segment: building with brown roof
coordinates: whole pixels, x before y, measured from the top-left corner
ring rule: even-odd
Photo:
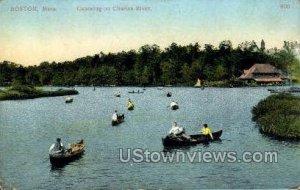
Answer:
[[[262,64],[258,63],[256,64],[255,64],[250,68],[248,70],[244,70],[244,72],[239,78],[239,80],[251,82],[255,82],[259,84],[277,84],[284,83],[287,78],[279,68],[278,70],[275,66],[268,64]]]

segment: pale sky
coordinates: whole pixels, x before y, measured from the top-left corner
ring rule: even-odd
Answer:
[[[174,42],[181,45],[198,42],[202,46],[207,43],[217,46],[222,40],[231,40],[235,47],[241,42],[254,40],[259,44],[263,38],[267,48],[277,47],[281,48],[284,41],[300,41],[300,0],[76,0],[0,0],[0,62],[6,60],[25,65],[36,65],[44,61],[70,61],[76,58],[100,53],[117,52],[124,50],[136,49],[146,44],[158,44],[162,49]],[[39,11],[11,11],[17,6],[35,6]],[[57,11],[43,11],[43,6],[54,7]],[[136,6],[148,7],[147,11],[136,11]],[[134,10],[119,11],[116,7],[128,7]],[[92,11],[82,11],[83,8],[92,8]],[[102,8],[101,12],[94,9]],[[109,8],[106,12],[103,8]]]

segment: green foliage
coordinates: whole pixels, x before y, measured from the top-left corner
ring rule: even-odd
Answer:
[[[42,89],[38,89],[31,86],[21,85],[17,84],[8,88],[5,90],[0,91],[0,100],[10,100],[27,99],[43,97],[60,96],[69,95],[73,95],[78,94],[78,91],[74,90],[66,90],[60,89],[56,91],[43,91]]]
[[[253,115],[253,119],[260,123],[260,132],[268,134],[277,137],[281,138],[300,139],[300,97],[295,96],[288,94],[280,94],[276,95],[271,95],[266,99],[259,102],[257,106],[253,107],[252,111]]]
[[[14,85],[8,88],[8,92],[13,92],[13,91],[26,94],[34,95],[40,92],[33,87],[24,85],[14,84]]]
[[[186,62],[182,67],[181,71],[182,77],[182,83],[185,84],[189,85],[193,85],[194,84],[190,82],[192,81],[195,79],[192,76],[192,71],[191,66],[190,68]]]
[[[234,80],[242,74],[244,69],[248,69],[255,63],[270,63],[289,74],[292,74],[294,81],[299,81],[300,77],[300,63],[293,52],[295,47],[294,43],[285,42],[284,48],[280,49],[261,50],[254,41],[247,41],[240,44],[234,49],[230,40],[224,40],[216,47],[206,43],[202,49],[198,43],[183,46],[173,43],[168,47],[163,50],[158,45],[143,45],[138,51],[132,50],[127,52],[111,53],[105,54],[102,52],[93,56],[88,56],[79,58],[73,61],[59,62],[43,62],[39,65],[26,67],[7,61],[0,63],[0,85],[4,86],[8,86],[17,81],[22,84],[35,85],[63,85],[67,86],[80,85],[164,85],[172,84],[173,85],[193,85],[197,78],[207,81],[221,81],[238,84]]]
[[[170,64],[172,63],[167,62],[163,62],[161,65],[162,76],[161,77],[162,83],[165,85],[172,85],[175,81],[176,74],[175,73],[175,69],[174,65]]]

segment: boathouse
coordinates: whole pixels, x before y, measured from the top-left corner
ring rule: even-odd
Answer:
[[[255,82],[258,84],[264,85],[279,84],[283,84],[287,78],[280,69],[278,69],[274,66],[270,64],[265,64],[257,63],[247,70],[244,70],[243,74],[239,77],[239,80],[244,81],[251,82]]]

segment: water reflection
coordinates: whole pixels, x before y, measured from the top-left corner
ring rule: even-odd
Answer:
[[[56,165],[50,164],[50,171],[53,172],[60,174],[62,174],[63,170],[64,172],[64,167],[69,164],[61,165]]]
[[[174,153],[174,152],[176,153],[178,151],[189,151],[191,149],[192,145],[188,146],[179,146],[175,147],[177,146],[169,147],[164,147],[162,151],[162,152],[166,154],[169,153]]]
[[[77,162],[81,159],[84,154],[84,153],[75,157],[70,160],[65,160],[53,162],[51,164],[51,170],[61,169],[67,166],[68,165],[69,165],[73,164]]]

